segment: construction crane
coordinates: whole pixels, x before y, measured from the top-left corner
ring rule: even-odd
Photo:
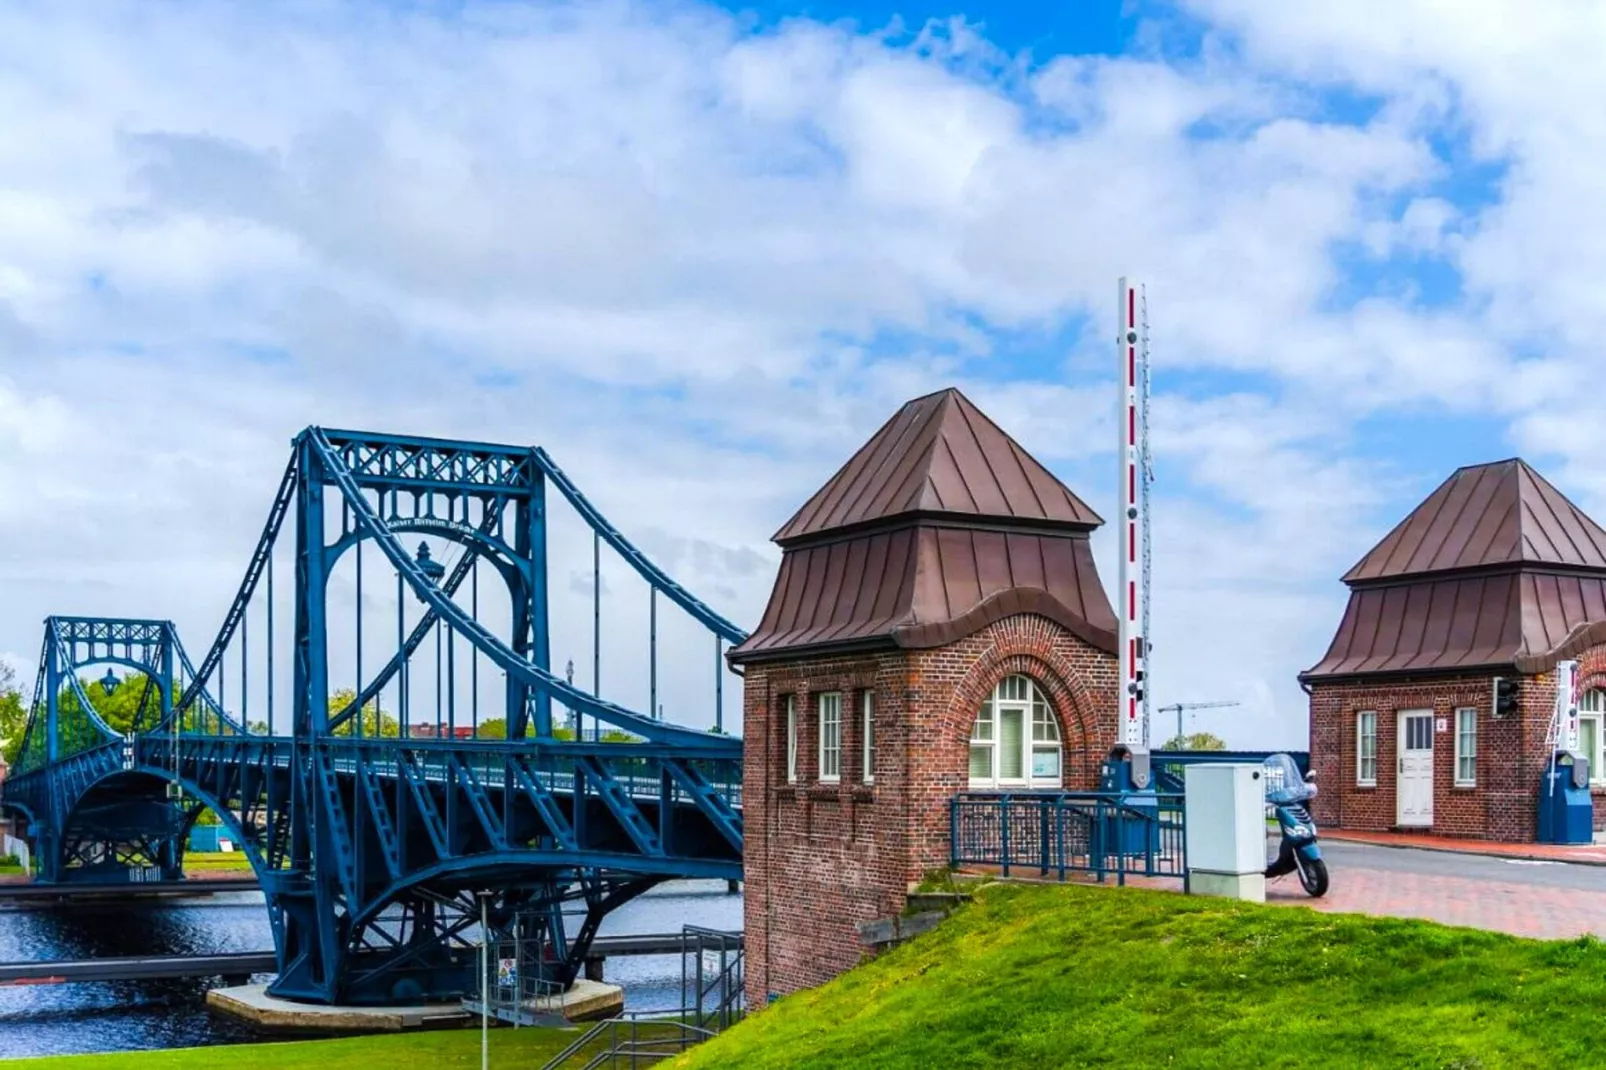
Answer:
[[[1216,708],[1236,707],[1242,704],[1236,701],[1213,701],[1211,702],[1177,703],[1159,708],[1158,713],[1175,712],[1177,716],[1177,739],[1184,740],[1184,712],[1194,710]]]

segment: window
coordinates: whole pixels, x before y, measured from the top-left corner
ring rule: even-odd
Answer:
[[[786,779],[788,783],[797,783],[797,759],[798,755],[797,738],[796,695],[788,694],[784,698],[786,761]]]
[[[969,779],[971,788],[1022,787],[1059,787],[1061,780],[1062,749],[1057,721],[1049,704],[1031,679],[1017,674],[1003,679],[984,702],[974,723],[970,745]]]
[[[866,784],[874,784],[874,741],[873,694],[869,689],[861,693],[862,736],[862,781]]]
[[[1477,724],[1477,711],[1473,708],[1461,708],[1456,710],[1455,765],[1455,783],[1460,786],[1473,786],[1476,782]]]
[[[1358,786],[1375,786],[1377,773],[1376,752],[1376,730],[1377,716],[1375,711],[1363,711],[1356,714],[1356,743],[1357,751],[1356,780]]]
[[[840,781],[841,771],[841,693],[823,693],[818,698],[819,740],[819,777],[820,781],[835,782]]]
[[[1058,782],[1060,776],[1060,749],[1058,728],[1053,715],[1037,690],[1032,687],[1032,725],[1031,776],[1035,779],[1050,779]]]
[[[1579,727],[1578,742],[1579,752],[1590,761],[1590,780],[1593,785],[1606,786],[1606,769],[1603,769],[1603,748],[1606,744],[1606,691],[1591,689],[1579,698]]]

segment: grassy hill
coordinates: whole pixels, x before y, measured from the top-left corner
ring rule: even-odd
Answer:
[[[1240,904],[1157,892],[1078,887],[992,885],[935,931],[818,989],[789,996],[673,1064],[677,1068],[828,1068],[938,1070],[975,1067],[1228,1068],[1240,1067],[1499,1068],[1606,1065],[1606,945],[1593,939],[1546,943],[1429,923]]]

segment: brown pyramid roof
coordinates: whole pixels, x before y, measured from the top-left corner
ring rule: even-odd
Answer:
[[[773,540],[784,546],[802,538],[910,514],[982,517],[1093,529],[1103,522],[1096,514],[957,390],[950,388],[909,401],[776,533]]]
[[[1343,578],[1353,588],[1344,617],[1323,661],[1300,676],[1302,680],[1495,668],[1531,673],[1547,671],[1555,662],[1606,638],[1606,532],[1520,458],[1459,469]]]
[[[1529,564],[1606,570],[1606,532],[1520,458],[1488,464],[1464,467],[1459,469],[1343,577],[1350,584],[1445,571],[1506,565]]]
[[[957,390],[946,390],[905,404],[774,537],[786,552],[760,627],[728,654],[732,663],[823,651],[894,647],[922,649],[950,644],[1012,614],[1034,614],[1052,619],[1097,649],[1115,653],[1117,623],[1093,562],[1088,533],[1102,522],[1095,514]]]

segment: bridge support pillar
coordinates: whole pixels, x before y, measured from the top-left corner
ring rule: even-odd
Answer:
[[[174,881],[182,879],[183,841],[177,838],[171,838],[163,841],[159,849],[158,863],[164,881]]]

